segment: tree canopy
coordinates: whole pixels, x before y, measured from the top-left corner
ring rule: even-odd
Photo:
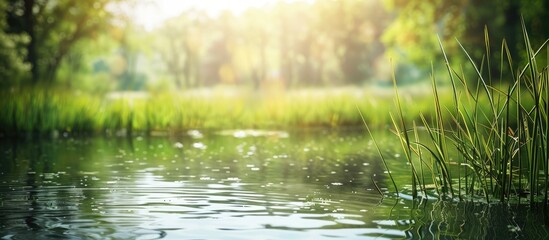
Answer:
[[[55,74],[64,58],[72,51],[74,46],[81,40],[97,37],[108,26],[111,13],[105,9],[110,0],[57,0],[53,1],[43,0],[8,0],[3,6],[6,22],[3,33],[14,35],[23,36],[28,40],[23,44],[26,54],[25,59],[31,69],[31,78],[33,82],[44,81],[53,81]]]
[[[513,58],[518,61],[526,61],[524,53],[524,44],[522,33],[521,18],[524,18],[526,29],[529,33],[533,46],[539,46],[549,37],[549,28],[543,24],[549,20],[549,2],[542,0],[527,1],[521,0],[472,0],[452,1],[430,0],[386,0],[387,7],[391,11],[396,12],[396,16],[391,25],[384,34],[384,41],[392,51],[404,50],[407,58],[417,64],[429,64],[442,52],[437,47],[438,43],[437,36],[439,36],[447,52],[459,60],[461,50],[458,45],[456,39],[464,44],[470,54],[480,62],[486,52],[485,47],[485,28],[489,35],[489,44],[497,57],[501,44],[505,40]]]
[[[372,0],[338,1],[329,0],[278,2],[263,8],[251,8],[241,13],[226,11],[214,16],[201,9],[185,8],[179,15],[168,19],[155,28],[147,30],[135,23],[135,18],[127,14],[140,1],[128,0],[8,0],[0,3],[0,74],[5,86],[17,84],[18,79],[28,79],[30,83],[65,84],[70,87],[79,82],[92,81],[81,86],[103,85],[108,87],[90,88],[107,90],[122,89],[138,90],[171,86],[181,89],[222,84],[247,85],[256,88],[275,85],[286,87],[347,85],[389,80],[391,68],[390,57],[396,64],[396,71],[408,78],[417,80],[424,78],[419,72],[429,69],[432,62],[441,59],[438,38],[457,64],[466,60],[456,40],[457,38],[476,60],[481,62],[485,55],[485,26],[488,31],[491,51],[498,56],[504,38],[514,61],[525,61],[521,21],[522,16],[534,47],[539,46],[548,38],[549,28],[543,25],[549,20],[549,2],[541,0],[526,1],[514,0],[468,0],[452,1],[430,0]]]

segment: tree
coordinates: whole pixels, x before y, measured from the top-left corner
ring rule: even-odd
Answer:
[[[22,77],[29,67],[28,65],[24,63],[25,59],[23,57],[25,54],[24,49],[20,47],[26,43],[25,36],[18,34],[10,34],[0,30],[0,86],[12,86]],[[7,2],[2,1],[0,4],[0,29],[5,29],[7,25],[6,16]]]
[[[244,52],[245,60],[247,66],[249,78],[254,88],[258,89],[263,81],[267,79],[270,68],[269,63],[269,50],[273,36],[272,30],[269,25],[270,15],[266,10],[260,9],[250,9],[244,15],[240,27],[240,34],[236,34],[242,44],[241,51]]]
[[[207,30],[206,23],[206,17],[203,12],[195,10],[188,10],[179,16],[166,20],[156,33],[156,42],[155,49],[159,54],[161,60],[165,66],[166,70],[173,79],[175,85],[178,89],[182,89],[183,87],[190,88],[199,84],[200,80],[199,69],[200,52],[204,44],[203,30]]]
[[[362,83],[364,80],[368,80],[374,75],[375,71],[373,64],[378,57],[384,53],[385,47],[380,41],[380,37],[382,30],[387,26],[390,16],[381,6],[379,1],[373,0],[339,1],[319,0],[317,4],[319,9],[317,14],[322,17],[316,27],[328,40],[333,42],[332,54],[337,59],[339,68],[343,76],[343,83],[352,84]]]
[[[549,28],[544,26],[549,19],[549,2],[542,0],[529,1],[523,0],[469,0],[451,1],[429,0],[385,0],[388,9],[397,13],[397,18],[391,23],[390,28],[384,33],[384,41],[391,49],[395,53],[419,65],[428,66],[434,59],[440,59],[441,52],[438,46],[437,33],[441,40],[446,52],[458,63],[466,61],[456,40],[457,39],[462,43],[473,58],[478,64],[486,57],[484,28],[488,30],[492,58],[500,56],[499,51],[504,38],[508,46],[514,61],[525,61],[524,46],[522,36],[521,16],[524,16],[525,23],[534,47],[538,46],[547,39]],[[492,61],[491,68],[493,72],[499,72],[499,61]]]
[[[542,0],[527,1],[525,0],[507,0],[501,1],[493,0],[489,1],[475,0],[471,0],[464,13],[465,30],[461,40],[474,46],[484,46],[484,40],[483,29],[485,25],[490,35],[490,42],[492,50],[496,52],[492,57],[499,56],[498,51],[504,39],[509,49],[514,61],[518,62],[522,65],[526,64],[527,60],[522,32],[521,18],[523,18],[527,30],[533,47],[537,48],[549,37],[549,27],[546,26],[549,19],[549,2]],[[470,49],[478,60],[485,54],[484,48]],[[497,73],[499,63],[495,62],[491,67]],[[541,61],[546,58],[540,58]]]
[[[26,35],[29,39],[25,45],[26,51],[26,62],[30,65],[31,71],[31,78],[34,84],[42,80],[48,83],[53,81],[56,73],[62,61],[69,53],[74,45],[82,39],[93,37],[110,24],[109,20],[113,15],[106,10],[107,4],[113,1],[105,0],[58,0],[54,1],[42,0],[8,0],[6,9],[7,21],[6,33],[11,34],[21,34]]]

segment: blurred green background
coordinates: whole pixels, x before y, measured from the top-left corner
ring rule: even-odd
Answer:
[[[527,62],[521,24],[522,16],[534,49],[541,46],[549,34],[549,2],[542,0],[460,0],[452,1],[430,0],[362,0],[336,1],[332,0],[192,1],[160,0],[8,0],[0,2],[0,91],[2,95],[0,124],[2,133],[26,131],[128,129],[138,128],[150,131],[154,129],[296,126],[332,126],[360,124],[357,106],[364,112],[368,121],[375,124],[388,123],[387,108],[393,101],[385,93],[392,84],[392,73],[396,75],[397,85],[412,89],[409,97],[428,95],[429,75],[447,74],[437,37],[441,41],[453,67],[471,75],[472,82],[476,75],[457,41],[461,42],[478,66],[493,75],[494,82],[505,83],[514,81],[500,60],[509,56],[518,66]],[[416,103],[408,107],[419,111],[430,107]],[[545,67],[548,57],[541,57],[537,62]],[[508,47],[510,53],[502,52],[502,43]]]

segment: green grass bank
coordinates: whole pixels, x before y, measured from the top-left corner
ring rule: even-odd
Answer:
[[[33,133],[48,134],[52,132],[87,133],[117,132],[128,134],[136,132],[150,133],[161,132],[175,133],[190,129],[236,129],[249,128],[268,129],[360,126],[362,122],[357,107],[363,113],[368,123],[377,128],[388,128],[391,124],[389,113],[395,109],[394,94],[391,88],[374,86],[363,88],[305,89],[284,91],[252,91],[244,89],[225,87],[210,89],[155,93],[141,92],[115,92],[104,95],[94,95],[83,93],[59,90],[47,90],[36,88],[15,89],[1,92],[0,109],[0,130],[3,135],[12,135]],[[432,93],[423,86],[409,86],[402,89],[405,106],[406,117],[412,120],[419,119],[421,113],[428,115],[433,111]],[[449,97],[443,101],[452,102]]]

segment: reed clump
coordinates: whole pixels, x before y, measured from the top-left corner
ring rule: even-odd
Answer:
[[[479,65],[472,59],[466,49],[458,42],[475,73],[473,79],[467,77],[463,70],[452,67],[441,44],[440,45],[453,93],[451,104],[441,104],[442,97],[439,92],[438,82],[432,74],[432,85],[434,113],[429,116],[422,113],[419,121],[409,121],[402,111],[406,107],[400,100],[398,90],[395,85],[397,111],[392,117],[395,132],[400,141],[407,160],[411,166],[412,184],[412,192],[415,198],[419,195],[428,196],[427,190],[433,186],[438,195],[457,199],[470,198],[483,198],[488,202],[493,200],[506,201],[527,198],[531,203],[540,202],[547,204],[549,185],[549,150],[547,146],[549,132],[548,103],[549,87],[548,66],[539,67],[537,59],[544,57],[544,51],[549,56],[548,40],[535,48],[530,43],[526,29],[523,24],[523,35],[528,61],[524,66],[516,68],[505,40],[501,45],[500,78],[493,76],[490,68],[491,52],[488,32],[485,28],[485,56]]]

